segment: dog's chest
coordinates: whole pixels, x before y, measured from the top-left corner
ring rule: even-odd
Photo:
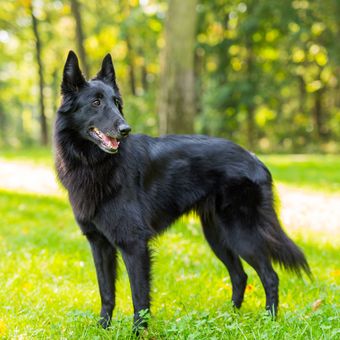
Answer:
[[[70,202],[76,217],[81,220],[92,220],[94,217],[99,207],[107,200],[113,197],[120,187],[114,180],[114,175],[107,172],[100,168],[95,170],[87,168],[79,168],[68,173],[68,178],[66,187],[68,190]]]

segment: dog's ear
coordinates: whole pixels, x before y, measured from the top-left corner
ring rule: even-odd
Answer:
[[[79,67],[78,59],[75,53],[71,50],[68,55],[64,68],[62,85],[61,86],[61,90],[63,95],[70,93],[77,92],[80,88],[85,87],[87,83]]]
[[[103,81],[114,88],[118,90],[118,87],[116,83],[116,77],[114,68],[111,56],[112,55],[108,54],[104,57],[101,69],[98,73],[95,79],[101,80]]]

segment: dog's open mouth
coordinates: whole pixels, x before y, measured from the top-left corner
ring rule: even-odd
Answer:
[[[99,147],[104,151],[110,153],[116,153],[118,150],[120,142],[117,138],[109,136],[101,131],[97,128],[95,127],[91,127],[88,131],[90,136],[97,142]]]

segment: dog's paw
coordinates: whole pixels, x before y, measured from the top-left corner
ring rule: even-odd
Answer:
[[[110,326],[111,322],[111,318],[107,316],[108,317],[101,317],[99,321],[98,320],[98,325],[102,327],[103,329],[107,329]]]

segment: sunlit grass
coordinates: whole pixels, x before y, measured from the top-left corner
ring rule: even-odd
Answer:
[[[47,147],[41,147],[19,148],[18,149],[12,148],[4,148],[0,149],[0,158],[7,160],[32,163],[35,164],[52,166],[53,164],[52,147],[51,146]]]
[[[260,156],[260,159],[268,166],[272,173],[274,180],[287,184],[305,188],[314,189],[330,192],[336,192],[340,193],[340,155],[270,155],[268,156]]]
[[[247,264],[246,269],[249,276],[245,302],[240,312],[234,311],[230,303],[231,287],[230,280],[225,269],[212,253],[204,240],[200,227],[193,217],[185,217],[167,233],[153,242],[154,253],[153,286],[153,312],[148,337],[154,339],[266,339],[270,338],[285,339],[331,339],[339,336],[338,290],[340,282],[340,267],[338,251],[334,244],[332,235],[319,241],[313,237],[312,232],[305,231],[306,235],[295,234],[295,239],[306,253],[315,277],[315,281],[301,280],[280,270],[280,312],[277,321],[271,321],[263,311],[264,295],[259,279]],[[89,247],[74,222],[70,207],[65,199],[0,192],[0,214],[1,218],[0,247],[0,338],[81,339],[125,339],[131,337],[132,308],[129,284],[124,267],[120,261],[120,277],[117,289],[117,305],[111,330],[105,331],[99,328],[96,323],[100,305],[94,268]]]

